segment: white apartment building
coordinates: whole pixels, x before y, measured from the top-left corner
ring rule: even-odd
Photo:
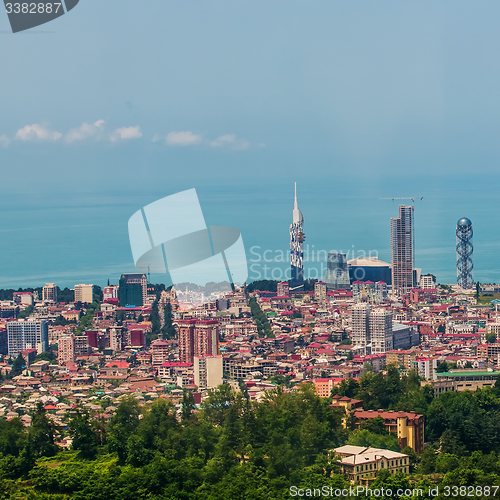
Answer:
[[[392,315],[392,311],[384,308],[376,308],[371,311],[369,319],[369,326],[371,345],[371,354],[377,354],[384,353],[393,349],[393,336]]]
[[[36,349],[38,354],[42,353],[48,349],[48,324],[46,320],[24,320],[20,320],[7,322],[8,352],[9,356],[13,358],[17,357],[20,352],[27,349]]]
[[[57,287],[53,284],[55,283],[47,283],[42,289],[42,300],[45,302],[57,302]]]
[[[370,335],[369,322],[371,307],[369,303],[358,303],[353,306],[351,316],[352,338],[352,345],[359,346],[366,348],[370,343]]]
[[[432,289],[436,288],[436,284],[432,275],[422,275],[420,279],[419,285],[421,289]]]

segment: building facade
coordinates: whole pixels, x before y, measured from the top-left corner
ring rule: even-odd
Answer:
[[[371,311],[369,321],[369,326],[371,345],[371,353],[374,354],[384,353],[393,349],[393,336],[392,311],[384,308],[376,308]]]
[[[369,346],[370,342],[370,327],[369,323],[371,310],[370,304],[366,303],[358,303],[353,306],[351,314],[351,323],[352,333],[351,338],[353,345],[360,346],[365,348]]]
[[[196,320],[191,319],[187,320],[181,320],[177,322],[178,328],[179,350],[179,357],[181,362],[194,363],[194,356],[205,356],[210,355],[214,356],[219,354],[219,322],[216,320]]]
[[[288,282],[279,282],[277,286],[277,296],[289,296],[289,286]]]
[[[54,303],[57,302],[57,287],[53,284],[55,283],[47,283],[42,289],[42,300],[45,302],[50,302]]]
[[[133,306],[142,306],[146,303],[147,293],[147,278],[146,274],[134,273],[136,274],[122,274],[119,283],[119,301],[120,307]]]
[[[48,349],[48,324],[46,320],[20,320],[7,322],[8,350],[8,354],[13,358],[17,357],[20,352],[27,349],[36,349],[38,354]]]
[[[391,218],[391,253],[392,275],[392,290],[397,294],[401,294],[409,292],[413,286],[413,210],[411,206],[399,205],[399,217]]]
[[[346,254],[335,252],[329,252],[327,259],[327,267],[325,276],[325,280],[328,290],[334,290],[341,289],[350,290],[350,284],[349,273]]]
[[[222,384],[223,380],[223,359],[221,355],[209,355],[205,356],[194,356],[194,378],[195,384],[201,389],[205,388],[210,389],[214,388]]]
[[[315,300],[321,302],[325,301],[327,297],[327,284],[324,282],[319,281],[315,283],[315,284],[314,290]]]
[[[93,284],[76,284],[74,287],[75,302],[87,303],[91,304],[93,301]]]

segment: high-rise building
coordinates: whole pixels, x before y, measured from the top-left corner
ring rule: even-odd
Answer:
[[[305,236],[303,232],[303,225],[304,219],[302,214],[298,208],[296,188],[296,182],[295,184],[295,193],[293,215],[293,221],[290,227],[290,250],[291,278],[290,291],[303,291],[304,285],[304,272],[303,249],[303,243],[305,239]]]
[[[114,351],[121,351],[122,347],[122,331],[120,327],[116,327],[118,328],[110,328],[109,333],[109,347]]]
[[[161,366],[164,362],[168,361],[169,357],[169,343],[161,338],[158,338],[152,342],[150,348],[152,356],[152,365],[155,367]]]
[[[334,290],[341,289],[350,290],[350,281],[346,254],[335,252],[329,252],[327,259],[327,267],[325,276],[325,280],[328,290]]]
[[[408,293],[413,287],[413,230],[412,225],[413,215],[411,206],[399,205],[399,217],[391,218],[391,252],[392,274],[392,290],[397,294]]]
[[[57,302],[57,287],[53,284],[55,283],[47,283],[42,289],[42,300],[45,302]]]
[[[366,303],[358,303],[353,306],[351,316],[352,339],[352,344],[356,346],[368,347],[370,343],[370,334],[369,323],[371,308],[370,304]]]
[[[74,287],[74,298],[75,302],[87,303],[91,304],[93,301],[93,284],[76,284]]]
[[[38,354],[42,353],[48,349],[48,324],[46,320],[20,320],[7,322],[8,350],[9,357],[16,358],[20,352],[27,349],[36,349]]]
[[[119,303],[121,307],[130,306],[141,306],[145,304],[147,295],[147,278],[146,274],[135,273],[133,274],[122,274],[119,283]]]
[[[69,363],[73,363],[75,360],[75,335],[64,335],[58,339],[58,362],[66,364]]]
[[[181,362],[193,363],[195,356],[215,355],[219,355],[219,322],[216,320],[195,320],[190,319],[178,321],[179,356]]]
[[[219,355],[219,322],[216,320],[197,320],[195,324],[195,339],[194,348],[195,346],[194,355],[196,356],[215,355]]]
[[[221,355],[209,355],[205,356],[194,356],[194,376],[195,384],[200,388],[205,388],[209,389],[214,388],[222,384],[223,380],[223,359]]]
[[[289,296],[289,286],[288,282],[279,282],[277,286],[277,296]]]
[[[325,282],[319,281],[315,283],[314,294],[315,300],[321,302],[325,301],[327,296],[327,285]]]
[[[192,363],[194,356],[194,332],[195,324],[196,320],[192,319],[187,319],[177,321],[178,329],[179,353],[180,361],[187,363]]]
[[[371,311],[369,319],[369,325],[371,345],[371,354],[377,354],[384,353],[393,349],[393,337],[392,314],[391,310],[383,308],[376,308]]]
[[[474,286],[473,273],[473,233],[472,222],[467,218],[462,218],[457,222],[456,233],[457,270],[457,284],[464,289],[469,289]]]

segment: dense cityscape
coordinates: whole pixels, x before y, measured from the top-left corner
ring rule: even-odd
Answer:
[[[76,284],[72,290],[49,283],[37,289],[1,290],[0,361],[0,447],[5,491],[25,490],[89,498],[85,483],[63,486],[64,478],[84,458],[94,467],[149,467],[164,447],[175,449],[196,426],[210,426],[212,444],[193,443],[195,456],[203,451],[199,466],[205,471],[191,483],[166,481],[161,498],[222,498],[228,481],[242,481],[240,474],[267,475],[265,494],[254,498],[281,498],[324,495],[323,487],[338,489],[347,485],[404,487],[398,496],[415,484],[432,498],[431,488],[453,485],[461,468],[470,469],[469,457],[496,462],[497,437],[485,442],[471,434],[471,428],[496,426],[500,403],[497,381],[500,351],[498,310],[500,286],[473,282],[472,222],[464,217],[457,222],[457,284],[437,284],[434,276],[414,267],[413,206],[399,205],[399,216],[390,220],[392,257],[390,264],[373,257],[347,260],[345,253],[329,252],[324,280],[304,280],[304,220],[295,195],[290,234],[291,281],[258,281],[238,287],[226,282],[227,292],[215,292],[214,282],[194,292],[193,287],[152,285],[147,274],[122,274],[117,283],[101,287],[90,284]],[[257,437],[256,425],[283,434],[276,444],[270,434]],[[147,433],[158,431],[169,444],[148,443]],[[290,422],[273,422],[284,411],[294,415]],[[239,498],[253,498],[247,488],[240,485]],[[497,467],[484,466],[481,475],[496,474]],[[170,442],[174,432],[188,433],[176,443]],[[116,498],[128,497],[121,485]],[[96,481],[97,468],[86,473]],[[217,458],[218,473],[209,472]],[[36,457],[48,457],[37,464]]]

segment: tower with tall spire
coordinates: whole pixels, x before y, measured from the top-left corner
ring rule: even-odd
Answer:
[[[303,223],[304,219],[302,213],[298,208],[296,184],[295,182],[295,193],[293,215],[293,221],[290,227],[290,252],[291,276],[290,291],[303,291],[304,287],[304,276],[303,253],[303,243],[305,239],[305,236],[303,232]]]

